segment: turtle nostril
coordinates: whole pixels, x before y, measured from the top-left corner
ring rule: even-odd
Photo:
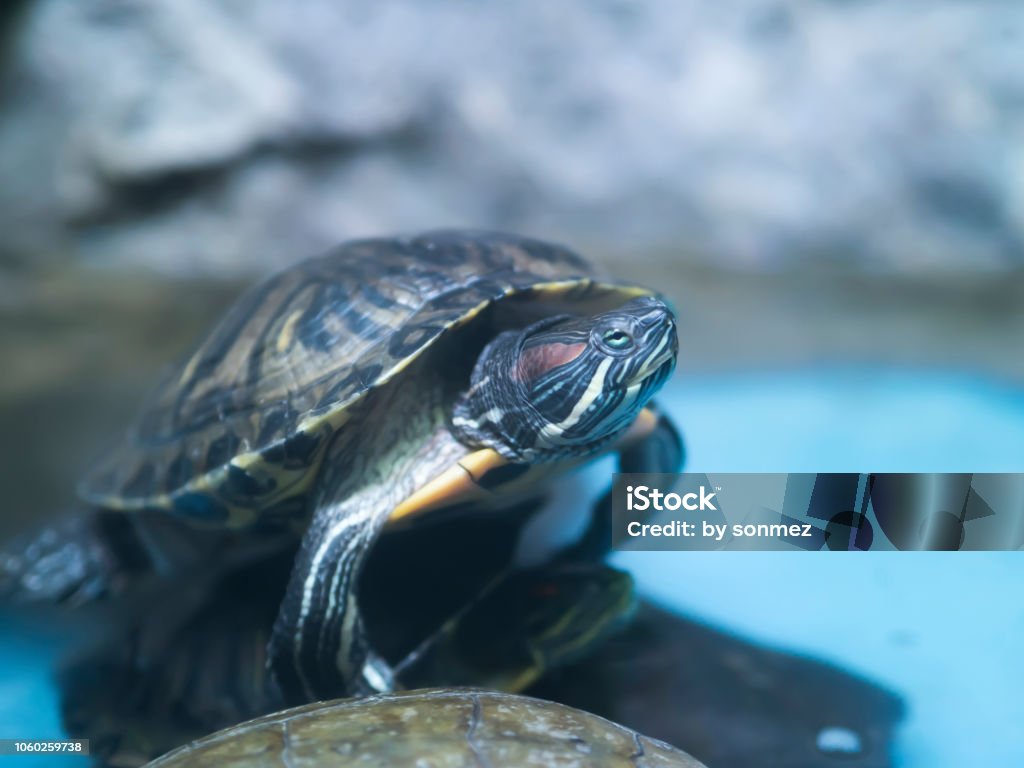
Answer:
[[[663,304],[658,307],[650,311],[644,316],[643,323],[646,327],[651,328],[664,329],[665,332],[675,335],[676,331],[675,315]]]

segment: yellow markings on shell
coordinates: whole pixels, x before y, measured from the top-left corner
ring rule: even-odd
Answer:
[[[170,510],[172,505],[171,497],[167,494],[163,493],[152,496],[131,498],[114,495],[106,495],[88,499],[91,503],[106,509],[124,512],[133,512],[152,509]]]
[[[559,281],[542,283],[532,288],[538,293],[549,293],[558,294],[585,284],[589,287],[592,283],[588,280],[574,279]]]
[[[263,462],[261,454],[257,451],[251,451],[237,455],[230,460],[230,464],[244,470],[247,470]]]
[[[256,522],[258,515],[257,510],[250,508],[225,504],[227,511],[227,520],[210,523],[200,520],[189,520],[195,527],[211,527],[218,528],[225,527],[235,529],[248,527]],[[225,482],[227,474],[227,467],[222,467],[197,478],[184,487],[189,491],[203,494],[223,501],[215,489]]]
[[[568,292],[576,288],[583,287],[586,293],[612,295],[616,296],[618,300],[624,302],[636,298],[654,295],[653,290],[639,286],[627,286],[610,283],[595,281],[588,279],[575,279],[556,282],[538,284],[529,289],[539,294],[547,294],[556,295]]]
[[[314,466],[319,459],[315,457],[310,466],[290,470],[274,465],[266,463],[259,451],[250,451],[232,458],[229,464],[247,472],[256,469],[276,479],[278,485],[274,491],[261,499],[259,508],[265,507],[285,497],[300,492],[310,485],[315,475]],[[246,526],[257,520],[259,516],[258,508],[240,507],[230,507],[231,524],[234,528],[236,518],[240,526]],[[214,487],[223,479],[222,469],[207,475],[214,482],[210,484]],[[317,452],[322,453],[324,449],[323,445]]]
[[[284,353],[292,344],[294,340],[294,333],[296,324],[305,310],[296,310],[288,316],[282,325],[275,342],[275,348],[278,353]]]
[[[344,403],[324,413],[311,416],[307,416],[300,421],[296,429],[296,433],[312,434],[321,429],[325,423],[336,431],[349,421],[351,417],[350,408],[361,396]]]

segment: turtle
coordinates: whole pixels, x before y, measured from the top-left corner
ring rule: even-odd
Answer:
[[[589,766],[595,768],[630,766],[637,768],[702,768],[702,764],[683,751],[592,714],[560,704],[524,696],[489,691],[438,688],[316,703],[294,708],[228,728],[170,752],[148,764],[148,768],[186,768],[215,765],[237,768],[290,768],[302,766],[386,765],[395,768],[464,767]]]
[[[496,521],[578,466],[606,453],[618,454],[620,471],[677,471],[683,453],[679,432],[651,399],[674,371],[678,349],[675,314],[667,301],[653,290],[608,280],[570,249],[518,235],[445,229],[410,237],[354,240],[285,269],[243,294],[184,361],[164,375],[126,438],[102,458],[78,488],[82,499],[102,515],[101,566],[76,565],[76,573],[100,574],[113,584],[123,561],[156,576],[161,610],[171,611],[184,573],[221,573],[284,551],[291,565],[282,581],[266,651],[271,686],[282,705],[389,691],[398,686],[391,661],[376,650],[366,631],[363,571],[383,532],[399,532],[450,519],[463,529],[473,521]],[[581,541],[608,548],[610,521],[603,501]],[[423,554],[429,567],[460,567],[474,547],[470,543],[445,564],[429,550]],[[390,573],[411,590],[419,576],[397,563]],[[36,560],[60,547],[52,542],[34,549]],[[466,603],[465,593],[437,610]]]

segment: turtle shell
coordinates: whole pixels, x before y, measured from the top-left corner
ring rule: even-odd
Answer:
[[[279,272],[244,295],[201,342],[195,351],[159,383],[127,438],[83,481],[79,492],[87,502],[113,510],[163,510],[188,520],[220,527],[242,527],[300,509],[330,436],[345,424],[353,406],[371,389],[390,381],[447,332],[472,320],[492,303],[513,301],[520,306],[538,303],[537,314],[600,311],[651,291],[599,281],[587,261],[563,247],[512,235],[443,230],[411,238],[355,240]]]
[[[397,768],[427,766],[501,766],[512,768],[531,766],[634,766],[638,768],[703,768],[699,762],[680,750],[583,711],[537,699],[494,692],[453,689],[434,689],[351,700],[322,702],[285,711],[228,728],[172,752],[148,764],[150,768],[187,768],[214,765],[241,768],[284,768],[288,766],[385,765]]]

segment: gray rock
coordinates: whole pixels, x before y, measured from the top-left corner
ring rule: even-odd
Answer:
[[[5,59],[0,104],[0,255],[7,260],[74,258],[97,264],[130,264],[189,274],[259,271],[350,237],[449,225],[509,228],[608,250],[682,252],[730,265],[762,268],[810,258],[898,269],[1008,267],[1024,260],[1024,7],[995,0],[973,2],[740,0],[571,3],[474,3],[467,0],[304,0],[292,4],[265,0],[36,0],[30,2]]]

